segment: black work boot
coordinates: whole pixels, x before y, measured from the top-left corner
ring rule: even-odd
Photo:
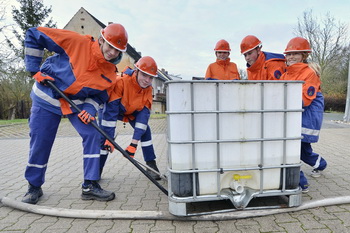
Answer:
[[[28,186],[28,190],[26,194],[24,196],[22,200],[22,202],[30,204],[36,204],[41,196],[43,195],[43,191],[42,191],[41,187],[36,187],[30,184]]]
[[[154,160],[150,161],[146,161],[146,165],[158,172],[159,172],[159,170],[156,164],[156,161]],[[161,179],[160,175],[159,175],[155,173],[149,169],[146,169],[146,170],[151,177],[156,180],[161,180]]]
[[[103,190],[100,186],[97,181],[92,181],[88,184],[83,184],[82,187],[82,194],[81,196],[82,200],[89,200],[106,201],[110,201],[114,199],[115,197],[115,193],[110,191]]]

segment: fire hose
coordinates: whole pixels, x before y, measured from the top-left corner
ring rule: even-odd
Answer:
[[[0,202],[5,205],[16,209],[32,213],[51,216],[72,218],[93,219],[112,219],[153,220],[167,220],[190,221],[218,221],[240,219],[255,217],[259,217],[277,214],[293,212],[314,208],[326,206],[348,204],[350,203],[350,196],[328,198],[320,200],[308,201],[297,207],[273,209],[243,210],[222,213],[218,213],[202,215],[178,217],[173,215],[166,211],[145,211],[123,210],[91,210],[71,209],[57,208],[37,205],[33,205],[10,199],[6,197],[0,198]]]

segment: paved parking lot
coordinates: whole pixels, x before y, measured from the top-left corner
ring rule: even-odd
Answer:
[[[221,221],[217,220],[193,220],[185,221],[171,216],[168,212],[168,199],[157,187],[145,177],[126,159],[115,151],[109,158],[101,182],[102,187],[116,192],[117,198],[110,202],[84,201],[80,200],[82,176],[81,139],[67,121],[63,121],[59,130],[47,171],[46,182],[43,186],[44,195],[37,205],[42,206],[75,210],[93,210],[97,211],[120,210],[132,219],[88,219],[47,216],[15,209],[0,203],[0,232],[139,232],[261,232],[350,232],[350,204],[335,205],[285,213]],[[325,114],[325,120],[321,135],[320,142],[314,145],[314,149],[323,155],[328,162],[328,167],[319,178],[308,177],[311,186],[309,193],[303,195],[303,202],[339,197],[350,197],[350,137],[350,125],[341,122],[341,115]],[[29,143],[28,128],[26,124],[5,126],[0,127],[0,159],[2,165],[0,171],[1,183],[0,198],[4,197],[20,201],[27,188],[27,184],[23,176],[28,154]],[[167,164],[166,119],[152,119],[150,123],[153,133],[153,140],[160,170],[164,174]],[[117,141],[122,147],[126,147],[129,142],[132,132],[129,126],[119,125],[119,135]],[[167,219],[141,220],[140,216],[157,212],[165,213]],[[142,162],[141,150],[138,150],[135,157]],[[307,173],[311,172],[311,167],[303,166],[303,170]],[[167,182],[163,180],[159,182],[167,189]]]

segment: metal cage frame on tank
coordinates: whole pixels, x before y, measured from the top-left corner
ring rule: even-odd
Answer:
[[[299,187],[301,123],[302,103],[302,81],[257,81],[241,80],[229,81],[203,80],[183,81],[167,81],[167,116],[168,132],[167,136],[168,146],[168,168],[169,212],[175,215],[182,216],[250,209],[292,207],[301,205],[301,191]],[[275,203],[272,199],[278,199]]]

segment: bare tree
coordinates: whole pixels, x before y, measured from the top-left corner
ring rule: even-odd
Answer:
[[[42,0],[17,0],[20,4],[19,8],[12,6],[12,17],[17,25],[6,25],[0,24],[0,31],[4,38],[1,42],[2,46],[0,52],[1,59],[0,64],[0,118],[14,119],[17,116],[26,118],[29,114],[28,107],[30,105],[31,101],[29,96],[32,85],[34,81],[25,70],[23,65],[24,51],[24,42],[25,34],[28,28],[39,26],[56,27],[56,25],[51,19],[46,20],[51,11],[51,7],[45,7]],[[1,5],[0,12],[0,19],[4,21],[5,15],[6,0],[0,0]],[[24,110],[22,106],[26,106]],[[45,20],[47,23],[43,24]]]
[[[349,50],[348,25],[337,20],[328,13],[321,19],[314,16],[312,10],[308,10],[303,12],[302,18],[298,18],[298,26],[294,33],[297,35],[306,38],[310,43],[312,49],[312,53],[310,57],[310,60],[319,64],[320,68],[321,77],[323,85],[323,89],[326,94],[333,94],[335,93],[344,95],[346,91],[346,84],[347,76],[345,75],[344,68],[349,60],[348,56],[344,57],[345,54],[349,54]]]
[[[342,50],[349,45],[349,41],[347,36],[348,28],[346,23],[339,22],[333,17],[328,12],[325,16],[321,21],[316,17],[312,15],[312,10],[303,12],[303,17],[298,19],[298,27],[296,31],[296,35],[306,38],[310,43],[313,51],[311,57],[312,61],[316,62],[320,65],[321,69],[321,74],[330,66],[339,61],[339,59],[342,55]]]
[[[1,46],[0,55],[0,78],[6,71],[7,64],[11,63],[10,62],[10,55],[11,53],[5,46]],[[6,3],[6,2],[7,1],[1,0],[0,1],[0,32],[1,34],[10,26],[6,23],[5,19]],[[3,44],[5,43],[5,37],[0,36],[0,44],[4,45]]]

